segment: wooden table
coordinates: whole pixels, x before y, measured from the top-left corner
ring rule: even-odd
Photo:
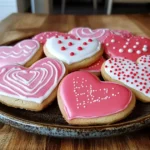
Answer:
[[[52,30],[66,32],[75,27],[80,26],[84,26],[94,28],[101,28],[122,29],[126,29],[136,34],[142,35],[150,37],[150,14],[142,15],[119,15],[103,16],[105,15],[99,16],[80,16],[66,15],[62,16],[58,15],[54,16],[55,15],[49,16],[43,15],[21,14],[13,14],[0,23],[0,44],[8,43],[13,40],[14,41],[21,38],[26,38],[43,31]],[[87,150],[91,149],[96,150],[94,149],[101,150],[109,150],[107,149],[114,150],[118,149],[121,150],[150,150],[150,128],[146,128],[140,131],[139,131],[125,135],[114,137],[98,139],[90,139],[86,140],[78,139],[63,139],[43,136],[25,132],[0,123],[0,150],[15,150],[20,149],[35,150],[39,149],[40,150],[47,149],[56,150],[54,149],[69,150],[73,150],[83,149]]]

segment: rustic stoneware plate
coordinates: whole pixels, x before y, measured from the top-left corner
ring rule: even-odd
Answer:
[[[58,137],[62,137],[83,138],[93,138],[113,136],[131,132],[138,130],[150,124],[150,104],[145,104],[138,101],[135,108],[132,113],[131,115],[130,115],[125,119],[117,123],[111,125],[107,125],[85,126],[74,126],[68,125],[64,119],[63,119],[57,104],[57,99],[55,102],[44,110],[40,112],[32,112],[24,110],[8,107],[2,104],[0,104],[0,121],[4,123],[8,124],[12,126],[26,131],[29,132],[45,135]]]

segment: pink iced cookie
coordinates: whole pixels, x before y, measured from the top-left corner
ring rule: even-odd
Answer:
[[[135,100],[134,96],[130,90],[123,86],[122,85],[111,82],[103,82],[99,80],[96,76],[88,72],[82,71],[77,71],[79,72],[74,72],[66,76],[62,81],[59,87],[58,94],[58,103],[61,111],[66,121],[71,124],[84,124],[82,125],[91,124],[96,124],[111,123],[124,118],[125,117],[129,114],[133,108],[135,104]]]
[[[17,64],[24,65],[33,58],[33,57],[40,49],[40,45],[38,41],[30,39],[26,40],[24,40],[18,43],[14,46],[0,46],[0,67],[7,65]],[[39,57],[38,58],[41,56],[39,55],[38,55]],[[41,52],[42,54],[42,49]]]
[[[127,58],[125,59],[129,59],[135,62],[139,57],[145,55],[149,55],[150,53],[150,39],[144,37],[138,36],[133,36],[129,38],[124,38],[118,35],[111,35],[107,37],[104,42],[104,48],[105,52],[108,56],[109,57],[113,57],[117,56]]]
[[[52,32],[43,32],[34,36],[33,39],[37,40],[38,41],[42,44],[44,45],[46,43],[47,39],[52,37],[55,36],[60,36],[69,37],[75,39],[75,36],[74,36],[70,34],[64,33],[54,31]]]
[[[119,57],[111,58],[104,63],[102,67],[102,74],[104,78],[104,79],[109,80],[119,81],[121,83],[132,89],[138,99],[144,102],[150,102],[150,55],[146,55],[148,56],[143,56],[138,59],[138,64],[130,60]]]
[[[53,93],[59,82],[63,77],[66,71],[64,66],[62,62],[58,60],[50,58],[44,58],[38,61],[29,68],[25,68],[21,66],[17,65],[11,65],[5,66],[0,68],[0,102],[10,106],[15,107],[23,108],[31,110],[40,110],[47,105],[56,97],[56,92],[55,94]],[[20,107],[19,101],[24,101],[22,102]],[[12,103],[10,102],[15,101]],[[14,100],[17,99],[17,101]]]
[[[77,37],[82,38],[88,38],[97,39],[101,42],[103,42],[107,37],[108,36],[111,34],[114,35],[114,34],[123,36],[124,37],[129,37],[133,35],[129,32],[125,30],[116,30],[102,29],[103,28],[93,30],[89,28],[79,27],[80,28],[75,28],[70,31],[69,34],[71,34]]]
[[[87,71],[93,73],[98,76],[100,75],[101,68],[102,64],[106,61],[105,60],[102,56],[97,62],[86,68],[82,69],[82,71]]]

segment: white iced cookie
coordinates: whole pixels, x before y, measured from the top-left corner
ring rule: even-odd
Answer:
[[[103,53],[103,51],[101,47],[101,43],[99,41],[87,38],[82,39],[78,38],[79,39],[74,39],[66,37],[59,36],[55,36],[47,40],[47,41],[44,46],[44,52],[47,57],[54,57],[64,62],[68,67],[69,71],[73,71],[90,66],[90,65],[98,60]]]

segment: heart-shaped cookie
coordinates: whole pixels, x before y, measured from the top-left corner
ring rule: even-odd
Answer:
[[[102,67],[102,74],[104,78],[104,79],[109,80],[118,81],[123,84],[131,88],[137,97],[139,99],[144,102],[150,102],[150,55],[146,55],[148,56],[143,56],[137,61],[139,62],[138,64],[133,62],[130,60],[119,57],[110,58],[109,60],[105,61],[105,62]]]
[[[64,75],[65,73],[65,68],[63,64],[63,63],[58,60],[50,58],[45,58],[38,61],[33,65],[29,68],[25,68],[21,66],[14,65],[10,65],[6,66],[0,68],[0,96],[5,96],[14,99],[25,101],[22,103],[29,102],[40,104],[45,103],[45,99],[46,99],[51,96],[51,95]],[[5,103],[3,104],[9,105],[10,100],[5,100],[1,98],[0,98],[0,102]],[[21,108],[25,107],[26,106],[22,105]],[[55,94],[51,97],[55,97],[56,95]],[[14,107],[18,107],[16,106],[14,105]],[[29,107],[25,108],[28,109],[28,108]]]
[[[106,123],[110,123],[114,122],[123,118],[129,114],[133,108],[135,104],[135,100],[133,95],[131,91],[122,85],[111,82],[104,82],[100,81],[97,77],[90,73],[83,71],[77,71],[79,72],[74,72],[66,76],[62,81],[59,87],[58,93],[57,94],[59,106],[63,115],[67,122],[71,124],[91,124]]]
[[[89,28],[79,27],[80,28],[75,28],[70,31],[69,34],[71,34],[77,37],[82,38],[90,38],[100,40],[98,41],[103,42],[107,37],[108,36],[111,34],[114,35],[119,35],[127,38],[133,35],[129,32],[125,30],[115,30],[103,29],[101,28],[93,30]]]
[[[26,40],[24,40],[18,43],[14,46],[0,46],[0,67],[7,65],[13,64],[17,64],[24,65],[33,58],[33,57],[38,51],[39,49],[40,51],[40,45],[38,41],[30,39]]]
[[[133,36],[129,38],[125,38],[118,35],[111,35],[107,37],[104,42],[104,49],[107,56],[108,54],[108,57],[115,57],[115,56],[119,57],[123,57],[130,60],[135,61],[141,56],[150,54],[150,39],[144,37],[138,36]]]
[[[93,73],[98,76],[100,75],[101,67],[102,65],[105,61],[104,57],[101,57],[99,60],[90,66],[86,68],[80,69],[83,71],[87,71]]]
[[[69,70],[73,71],[76,70],[87,67],[88,66],[97,61],[103,53],[103,49],[101,47],[101,43],[95,39],[92,40],[92,39],[85,38],[81,39],[76,39],[68,38],[60,36],[55,36],[57,37],[53,37],[47,40],[46,44],[44,46],[44,52],[47,57],[54,57],[62,61],[68,65]]]
[[[76,37],[70,34],[64,33],[53,31],[51,32],[43,32],[38,34],[33,37],[33,39],[37,40],[38,41],[42,44],[45,44],[47,40],[48,39],[54,36],[63,36],[69,38],[69,37],[75,39],[76,39]]]

